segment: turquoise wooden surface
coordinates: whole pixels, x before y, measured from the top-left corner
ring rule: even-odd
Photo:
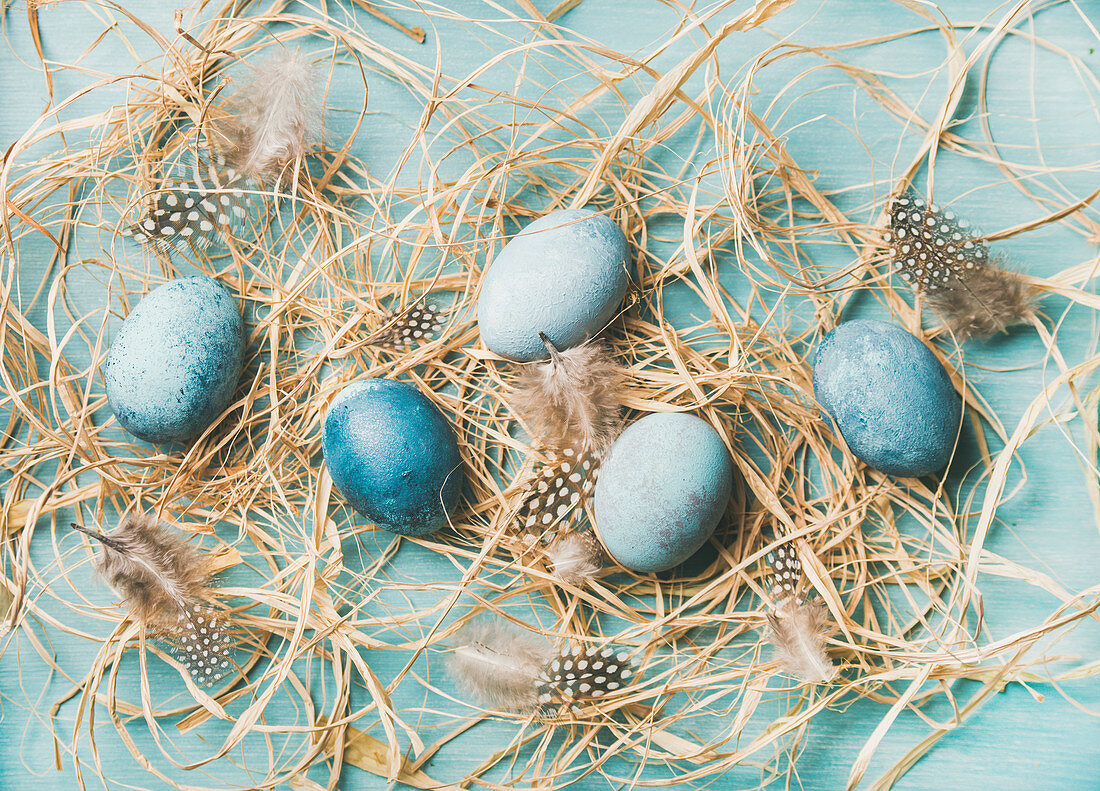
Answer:
[[[987,789],[1073,791],[1100,790],[1100,685],[1095,678],[1062,684],[1009,685],[958,730],[944,737],[896,786],[900,789]],[[1021,162],[1066,168],[1058,179],[1068,192],[1081,197],[1096,187],[1100,149],[1095,93],[1083,88],[1062,54],[1036,49],[1020,34],[1003,43],[993,58],[987,90],[990,118],[997,139]],[[1096,462],[1074,451],[1086,446],[1079,426],[1047,426],[1028,441],[1019,457],[1027,470],[1026,486],[1001,510],[989,545],[995,552],[1054,577],[1071,592],[1097,585],[1100,535],[1083,468]],[[778,100],[789,107],[787,144],[796,162],[818,170],[819,186],[838,192],[837,202],[871,220],[869,183],[880,201],[917,146],[920,136],[887,116],[835,73],[816,72]],[[62,773],[53,770],[53,741],[45,722],[50,705],[66,691],[69,683],[48,671],[26,640],[8,638],[0,663],[0,789],[76,787],[74,768],[66,755]],[[923,21],[897,4],[843,0],[797,4],[762,30],[732,37],[717,51],[722,74],[730,77],[779,35],[819,46],[922,27]],[[1056,371],[1032,330],[1019,330],[1004,338],[967,347],[968,372],[1009,428]],[[797,788],[842,789],[851,764],[885,711],[883,705],[867,701],[816,718],[798,758]],[[1040,210],[1007,184],[999,171],[978,161],[940,153],[935,191],[987,230],[1000,230],[1034,218]],[[587,0],[561,20],[562,25],[620,52],[641,56],[668,37],[680,14],[662,3]],[[22,3],[8,5],[4,15],[5,46],[0,51],[0,146],[6,149],[46,105]],[[838,54],[846,61],[897,73],[891,85],[928,117],[944,91],[943,42],[933,32]],[[422,48],[365,16],[360,23],[378,40],[425,64],[433,61],[438,40],[447,73],[461,75],[488,59],[497,40],[487,29],[473,30],[437,15]],[[1019,30],[1043,36],[1074,56],[1094,75],[1100,72],[1100,10],[1093,0],[1036,5]],[[388,171],[415,118],[416,105],[389,80],[371,79],[371,121],[355,140],[355,151],[381,173]],[[1026,270],[1047,276],[1096,258],[1096,245],[1068,225],[1049,225],[998,245]],[[1040,622],[1058,603],[1037,588],[983,576],[989,632],[999,638]],[[104,26],[82,3],[42,8],[40,23],[46,58],[72,63]],[[443,751],[426,767],[435,779],[453,782],[505,740],[511,724],[478,725],[476,739]],[[1096,355],[1096,325],[1088,312],[1052,297],[1044,307],[1059,323],[1059,346],[1071,365]],[[110,789],[163,787],[134,763],[102,716],[96,728]],[[107,41],[80,60],[85,73],[63,72],[54,87],[55,96],[66,97],[94,75],[130,69],[129,56]],[[887,734],[865,777],[870,781],[929,732],[929,725],[905,711]],[[1100,659],[1100,627],[1090,622],[1048,649],[1051,655]],[[1007,7],[987,2],[944,2],[941,7],[962,35],[988,15],[998,20]],[[820,63],[809,57],[760,73],[756,106],[763,107],[791,76]],[[411,580],[454,575],[437,557],[413,548],[402,551],[401,572]],[[670,169],[707,160],[690,133],[673,139],[653,157]],[[85,642],[56,639],[50,647],[67,670],[79,674],[95,651]],[[46,248],[21,251],[20,295],[28,302],[41,277]],[[172,9],[158,0],[123,4],[167,35],[172,32]],[[238,766],[223,764],[187,778],[196,786],[249,782]],[[667,319],[686,325],[696,304],[685,289],[665,297]],[[748,788],[759,784],[760,768],[746,766],[710,783],[713,788]],[[963,132],[977,131],[977,87],[971,83],[957,114]],[[386,787],[378,777],[347,768],[339,786],[345,791]],[[447,4],[470,16],[499,21],[503,16],[487,4],[464,0]],[[84,114],[121,97],[120,89],[107,89],[77,104],[71,114]],[[369,660],[383,679],[398,670],[403,658],[374,651]],[[395,702],[407,712],[441,706],[413,689]],[[58,715],[57,733],[71,739],[72,703]],[[573,785],[580,790],[629,786],[589,777]],[[820,254],[839,268],[849,264],[847,251],[823,249]],[[737,272],[730,267],[722,276],[733,294],[745,292]],[[853,314],[880,315],[880,307],[867,300],[856,303]],[[925,714],[945,722],[951,713],[939,703]],[[423,24],[419,12],[410,8],[397,14],[406,22]],[[551,59],[538,79],[545,84],[557,76]],[[643,777],[656,782],[667,774],[656,764]],[[525,36],[518,24],[497,22],[516,38]],[[41,552],[40,561],[54,551],[43,531]],[[28,312],[33,321],[44,320],[40,302]],[[425,732],[425,742],[441,736],[446,726]],[[976,685],[963,683],[957,691],[961,701]],[[655,65],[662,69],[675,61],[675,51]],[[702,181],[718,192],[718,180],[705,174]],[[441,719],[424,712],[423,722],[437,726]],[[344,127],[339,116],[331,122],[338,137]],[[486,75],[509,87],[507,75]],[[109,591],[89,592],[107,602]]]

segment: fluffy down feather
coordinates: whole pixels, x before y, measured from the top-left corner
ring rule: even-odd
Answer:
[[[147,625],[173,627],[184,613],[189,612],[202,592],[210,572],[203,554],[167,523],[147,514],[127,515],[115,529],[106,534],[75,524],[71,526],[98,540],[103,547],[96,564],[97,571],[120,594],[135,620]]]
[[[818,683],[830,681],[836,675],[836,668],[825,652],[825,639],[834,632],[834,628],[824,604],[817,600],[804,600],[793,596],[785,599],[767,614],[766,638],[773,644],[775,657],[784,672],[806,683]]]
[[[594,536],[587,532],[570,532],[549,546],[546,551],[546,560],[554,575],[566,583],[577,585],[582,585],[595,578],[602,568],[600,547]]]
[[[1018,273],[992,265],[974,271],[956,286],[931,292],[926,295],[927,302],[940,317],[946,326],[962,341],[972,337],[987,337],[1006,331],[1008,327],[1029,321],[1036,311],[1036,291]]]
[[[276,178],[287,165],[304,156],[321,135],[320,91],[316,67],[301,50],[286,50],[269,59],[257,68],[251,80],[230,100],[229,107],[233,116],[226,124],[225,132],[230,144],[230,156],[236,167],[246,175],[261,180]]]
[[[579,454],[591,453],[598,457],[604,453],[617,436],[621,428],[622,389],[625,377],[602,343],[592,342],[563,351],[557,350],[546,335],[539,333],[551,356],[548,362],[525,365],[518,378],[512,396],[512,403],[517,412],[546,447],[574,448]]]
[[[552,647],[538,635],[520,630],[505,620],[482,618],[470,622],[456,634],[455,639],[459,646],[449,655],[448,670],[461,688],[492,707],[514,710],[530,710],[538,707],[540,675],[554,656]]]

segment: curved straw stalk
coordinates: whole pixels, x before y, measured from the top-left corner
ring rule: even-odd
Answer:
[[[10,413],[5,450],[5,570],[13,634],[72,681],[79,700],[76,730],[56,735],[88,774],[111,775],[92,730],[92,709],[103,707],[134,758],[165,783],[182,788],[168,764],[217,772],[231,752],[257,761],[249,782],[271,787],[325,760],[335,780],[346,740],[376,724],[382,758],[358,764],[396,779],[448,745],[482,748],[461,728],[428,745],[417,720],[436,706],[474,721],[484,716],[433,673],[469,602],[535,625],[547,638],[613,642],[635,651],[644,681],[631,693],[549,724],[500,713],[516,726],[510,744],[465,773],[491,789],[521,782],[548,785],[595,773],[638,781],[647,762],[667,765],[670,781],[688,783],[758,761],[767,777],[793,771],[779,756],[796,749],[814,715],[866,696],[882,704],[883,719],[851,773],[856,782],[897,710],[951,692],[958,678],[983,682],[960,721],[1001,683],[1032,680],[1045,660],[1027,652],[1042,639],[1055,639],[1096,610],[1098,590],[1071,592],[982,548],[1003,496],[1013,455],[1040,424],[1059,420],[1044,393],[1010,434],[965,376],[952,345],[937,346],[966,397],[983,459],[958,494],[932,482],[899,483],[857,464],[813,404],[808,353],[861,286],[916,330],[920,317],[885,277],[871,209],[848,217],[784,149],[789,125],[777,98],[761,110],[753,83],[765,70],[799,57],[832,70],[921,131],[935,129],[868,72],[844,64],[842,50],[776,45],[729,85],[717,73],[714,48],[759,17],[716,27],[726,4],[685,22],[656,54],[681,58],[664,71],[536,22],[515,21],[482,69],[468,76],[442,74],[380,44],[359,26],[292,13],[279,3],[230,19],[227,4],[165,49],[164,57],[127,77],[127,102],[68,126],[47,115],[15,145],[3,168],[2,389]],[[544,568],[509,545],[509,497],[525,481],[530,451],[502,397],[511,368],[479,347],[471,309],[481,270],[513,230],[544,209],[590,201],[622,224],[635,248],[636,299],[607,335],[630,372],[629,411],[695,410],[721,431],[740,475],[728,520],[708,557],[675,578],[615,574],[584,590],[558,587]],[[99,370],[115,325],[147,290],[184,268],[125,248],[116,231],[161,179],[161,162],[193,146],[226,74],[273,46],[303,46],[344,78],[393,80],[424,113],[407,132],[397,168],[356,158],[339,134],[281,186],[279,215],[268,213],[222,255],[195,263],[238,293],[249,317],[251,356],[234,404],[216,425],[189,447],[151,449],[128,440],[108,415]],[[88,585],[88,551],[63,529],[75,507],[90,525],[139,506],[172,515],[228,560],[219,606],[232,608],[257,645],[249,677],[167,700],[149,686],[151,645]],[[345,507],[320,466],[319,433],[324,407],[346,382],[362,376],[399,376],[418,385],[454,422],[467,464],[467,502],[451,529],[415,542],[379,535]],[[811,584],[842,628],[831,645],[843,671],[834,685],[797,688],[776,674],[760,639],[766,605],[761,564],[777,533],[795,541]],[[1039,586],[1064,603],[1046,622],[996,641],[981,634],[979,569]],[[439,338],[401,355],[369,343],[389,308],[410,304],[429,292],[450,292],[453,307]],[[539,99],[484,88],[521,53],[562,75],[595,74],[591,88],[580,95],[539,89]],[[10,286],[46,237],[63,246],[31,303],[44,311],[46,327],[36,326]],[[649,155],[685,129],[696,134],[695,167],[671,172]],[[1082,287],[1092,269],[1076,268],[1039,284],[1092,311],[1100,306]],[[440,580],[408,579],[401,556],[424,550],[439,553],[455,574]],[[92,664],[62,664],[44,647],[53,630],[98,648]],[[850,251],[857,263],[842,272],[815,263],[808,249],[824,241]],[[207,753],[182,762],[169,724],[181,716],[176,731],[209,733]],[[680,326],[665,319],[664,302],[679,288],[699,302]],[[785,689],[786,712],[759,727],[769,682]],[[773,307],[781,300],[811,299],[816,321],[799,323]],[[989,157],[986,145],[951,133],[932,143]],[[398,673],[378,679],[369,660],[384,651],[400,658]],[[1100,358],[1064,370],[1059,382],[1082,383]],[[367,118],[364,98],[339,129],[351,137]],[[91,129],[96,145],[63,146],[64,134]],[[952,68],[983,72],[987,61],[964,64],[952,35]],[[160,754],[144,755],[135,735],[151,731]],[[744,296],[727,293],[730,272],[749,280]],[[1002,25],[985,42],[986,57],[1005,33]],[[47,198],[60,190],[71,198],[53,209]],[[1055,335],[1046,334],[1049,355],[1060,362]],[[40,141],[55,153],[28,153]]]

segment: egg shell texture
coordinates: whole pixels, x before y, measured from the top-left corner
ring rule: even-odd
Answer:
[[[377,525],[399,535],[423,536],[443,527],[459,499],[464,478],[456,438],[446,418],[419,390],[403,382],[386,379],[368,379],[348,385],[333,402],[325,416],[322,443],[325,462],[336,488],[357,511]]]
[[[128,315],[111,344],[104,371],[108,403],[122,427],[138,438],[152,442],[184,441],[205,430],[230,403],[241,372],[245,348],[244,326],[237,301],[225,286],[207,277],[190,277],[167,282],[146,295]]]
[[[628,427],[611,448],[601,466],[593,498],[596,531],[609,555],[626,568],[640,572],[655,572],[671,568],[692,556],[712,535],[727,505],[732,487],[733,468],[729,453],[719,434],[705,420],[687,413],[658,413],[645,416]]]
[[[522,362],[548,358],[548,352],[538,335],[543,331],[558,349],[572,348],[599,332],[612,320],[629,287],[628,244],[621,228],[612,220],[587,208],[554,211],[529,224],[503,248],[483,277],[478,300],[478,324],[484,344],[496,354]]]
[[[871,320],[852,320],[839,325],[823,339],[816,354],[813,371],[814,390],[819,405],[832,417],[851,451],[866,464],[887,474],[904,477],[915,477],[944,470],[951,458],[961,418],[961,401],[941,363],[927,347],[911,333],[887,323]]]

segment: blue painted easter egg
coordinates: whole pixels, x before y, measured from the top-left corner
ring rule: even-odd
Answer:
[[[191,277],[170,281],[147,294],[127,316],[110,347],[104,370],[108,403],[122,427],[136,437],[151,442],[184,441],[204,431],[230,404],[241,371],[245,348],[244,328],[237,300],[225,286],[207,277]]]
[[[599,332],[612,320],[628,289],[630,280],[627,269],[628,245],[622,229],[610,219],[587,208],[555,211],[529,224],[502,249],[482,279],[478,303],[478,322],[481,336],[487,347],[503,357],[524,362],[548,358],[548,353],[538,334],[543,331],[559,350],[576,346]]]
[[[961,418],[961,400],[939,360],[918,338],[901,328],[875,320],[852,320],[839,325],[823,339],[816,354],[813,371],[813,386],[818,403],[833,418],[851,452],[869,466],[891,475],[911,478],[943,470],[950,460]]]
[[[655,572],[671,568],[692,556],[712,535],[727,505],[731,493],[733,468],[729,453],[719,434],[703,419],[687,413],[658,413],[645,416],[628,427],[613,445],[601,465],[593,498],[596,531],[609,555],[623,567],[640,572]]]
[[[325,416],[322,443],[324,459],[335,486],[354,509],[377,525],[401,536],[423,536],[443,527],[459,499],[464,478],[456,438],[446,418],[419,390],[403,382],[386,379],[369,379],[350,384],[336,397]]]

